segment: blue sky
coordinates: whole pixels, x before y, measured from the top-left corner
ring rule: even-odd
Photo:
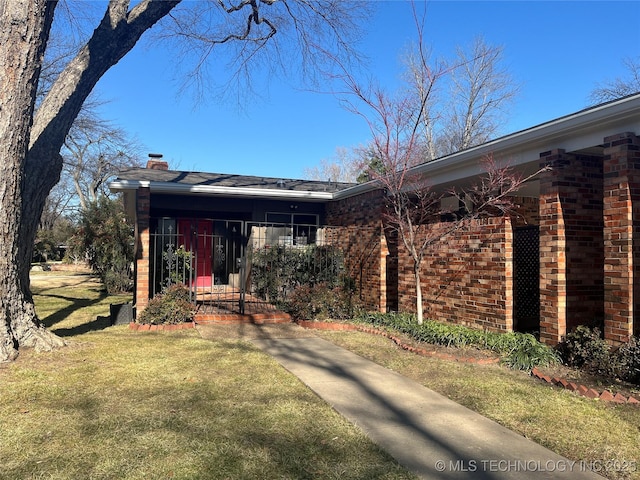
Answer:
[[[192,95],[179,93],[172,62],[165,52],[137,46],[130,54],[108,72],[98,84],[100,96],[110,102],[103,107],[103,115],[137,138],[149,152],[162,153],[172,167],[188,170],[293,178],[303,178],[304,169],[334,156],[336,148],[362,145],[369,137],[368,127],[361,118],[343,109],[335,97],[303,90],[303,86],[280,80],[271,83],[268,96],[253,98],[240,108],[230,102],[195,105]],[[449,56],[457,45],[467,45],[479,34],[491,45],[503,45],[505,66],[520,85],[520,92],[509,114],[509,121],[500,134],[508,134],[580,110],[587,106],[589,94],[596,84],[624,74],[623,58],[640,56],[640,29],[636,26],[640,13],[640,1],[586,1],[556,2],[524,1],[433,1],[427,3],[425,41],[436,55]],[[401,67],[398,56],[416,34],[410,3],[405,1],[378,1],[376,14],[360,49],[369,59],[368,68],[371,75],[390,87],[397,85]]]

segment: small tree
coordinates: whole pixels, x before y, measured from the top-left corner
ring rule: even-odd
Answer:
[[[500,165],[490,156],[483,160],[482,166],[486,174],[475,184],[463,189],[436,190],[430,185],[428,180],[412,167],[429,159],[423,141],[431,123],[429,119],[431,95],[440,80],[457,68],[440,64],[434,68],[429,64],[425,50],[422,46],[422,27],[416,16],[416,24],[419,38],[417,54],[414,58],[412,75],[420,80],[420,94],[418,103],[412,89],[407,89],[393,95],[375,85],[362,86],[344,67],[339,78],[345,84],[347,97],[345,104],[353,112],[363,117],[369,126],[372,136],[364,168],[369,178],[379,184],[386,192],[386,211],[383,215],[383,220],[387,228],[395,232],[411,257],[415,282],[417,322],[423,324],[423,307],[421,277],[421,265],[423,260],[438,242],[454,232],[467,228],[471,221],[485,215],[507,214],[512,210],[511,196],[532,176],[524,178],[505,165]],[[459,199],[462,209],[448,209],[443,207],[443,198],[451,196]],[[441,221],[444,216],[448,221]],[[469,62],[475,62],[475,57]]]
[[[132,286],[132,277],[133,247],[134,239],[132,226],[127,222],[121,200],[102,197],[96,202],[90,203],[87,209],[81,212],[80,226],[74,241],[74,249],[84,253],[90,266],[100,277],[109,293],[116,293],[130,290]]]

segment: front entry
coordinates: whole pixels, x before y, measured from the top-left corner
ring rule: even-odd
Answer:
[[[239,265],[239,260],[242,256],[242,222],[236,221],[194,220],[180,219],[178,223],[178,241],[192,256],[192,278],[196,288],[210,288],[214,286],[228,285],[238,273]]]

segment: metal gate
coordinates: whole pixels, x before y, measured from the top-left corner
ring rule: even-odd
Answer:
[[[540,300],[539,277],[540,271],[539,248],[539,226],[534,226],[514,228],[514,330],[524,332],[531,332],[539,330],[540,318]]]
[[[151,257],[152,261],[150,272],[151,297],[174,284],[183,284],[188,288],[198,313],[215,315],[228,313],[251,314],[275,310],[298,283],[320,281],[324,275],[342,268],[341,260],[333,250],[327,249],[324,230],[316,225],[284,224],[218,220],[160,219],[155,233],[150,234]]]

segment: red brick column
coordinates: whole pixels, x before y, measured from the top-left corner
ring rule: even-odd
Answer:
[[[135,296],[134,300],[136,307],[136,314],[139,314],[148,304],[150,292],[149,284],[150,278],[150,258],[149,254],[150,238],[149,226],[150,208],[150,191],[148,187],[140,187],[136,193],[136,224],[135,281]]]
[[[550,166],[552,170],[542,173],[540,180],[540,315],[540,333],[541,341],[552,344],[557,344],[566,332],[566,242],[564,216],[560,199],[559,172],[564,170],[569,162],[564,150],[553,150],[540,154],[541,166]]]
[[[387,292],[389,288],[386,264],[388,250],[382,224],[382,213],[384,194],[383,190],[377,190],[354,197],[330,203],[327,207],[327,224],[332,227],[327,229],[332,237],[332,243],[341,246],[343,250],[348,274],[355,280],[358,287],[361,301],[365,304],[366,308],[383,312],[387,310]]]
[[[631,335],[640,333],[638,323],[635,319],[639,311],[640,257],[638,250],[640,239],[640,138],[632,133],[624,133],[604,138],[604,200],[605,304],[604,334],[606,339],[615,343],[627,341]]]
[[[560,149],[541,153],[541,165],[549,165],[552,170],[542,173],[540,180],[540,292],[541,339],[550,344],[557,344],[566,333],[578,325],[602,322],[604,297],[603,282],[604,256],[603,247],[602,193],[603,189],[601,160],[597,157],[573,154],[568,154]]]

